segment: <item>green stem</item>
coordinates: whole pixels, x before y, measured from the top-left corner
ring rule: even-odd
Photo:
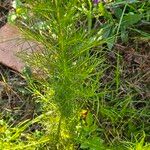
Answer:
[[[92,25],[92,5],[90,0],[88,0],[89,6],[90,8],[87,15],[88,19],[88,33],[92,32],[91,31]]]

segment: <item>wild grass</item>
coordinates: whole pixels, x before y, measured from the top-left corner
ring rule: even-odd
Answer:
[[[127,76],[131,76],[123,69],[126,67],[122,53],[115,45],[121,41],[125,43],[130,39],[128,35],[131,30],[137,31],[136,26],[142,20],[148,22],[148,11],[147,0],[141,4],[137,1],[133,2],[126,2],[122,1],[118,2],[103,3],[101,2],[94,6],[92,1],[81,1],[75,0],[65,1],[55,0],[51,1],[43,0],[31,1],[26,0],[24,4],[20,3],[17,7],[16,12],[18,18],[17,23],[26,39],[34,41],[40,45],[40,50],[27,53],[21,57],[26,62],[27,66],[23,72],[28,84],[28,90],[32,95],[33,100],[36,102],[36,113],[34,118],[21,123],[14,127],[8,127],[7,123],[3,122],[1,126],[7,130],[4,130],[0,140],[1,144],[1,149],[9,149],[13,146],[14,149],[33,149],[70,150],[79,149],[100,150],[115,149],[148,150],[149,148],[149,111],[149,104],[148,97],[141,98],[141,88],[132,82],[136,76],[133,74],[131,82]],[[41,126],[33,130],[29,129],[35,124]],[[137,36],[144,36],[140,33],[146,32],[144,27],[144,31],[138,32]],[[146,34],[146,38],[150,35]]]

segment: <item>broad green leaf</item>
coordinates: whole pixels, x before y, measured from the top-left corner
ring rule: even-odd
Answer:
[[[86,121],[89,127],[90,126],[94,123],[92,122],[94,122],[93,117],[91,113],[88,113],[86,120]]]
[[[86,140],[81,144],[81,148],[83,149],[96,150],[104,150],[103,141],[98,137],[94,137],[90,138]]]
[[[122,24],[123,26],[127,27],[137,23],[141,20],[142,17],[141,14],[138,14],[131,13],[127,14],[126,16],[124,16]]]
[[[117,7],[118,8],[114,9],[114,15],[118,18],[116,19],[120,19],[120,18],[122,14],[122,9],[121,9]]]

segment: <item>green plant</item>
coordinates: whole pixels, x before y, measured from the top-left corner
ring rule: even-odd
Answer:
[[[136,138],[135,140],[137,141],[134,143],[129,144],[131,143],[127,144],[132,146],[128,147],[129,149],[130,150],[149,150],[150,149],[150,145],[147,143],[144,144],[145,137],[145,133],[144,136],[143,136],[139,139]]]
[[[104,52],[98,46],[106,41],[104,40],[98,39],[97,34],[91,30],[91,19],[90,12],[92,8],[92,3],[90,0],[87,4],[76,0],[63,2],[59,1],[54,1],[50,2],[46,1],[37,1],[35,2],[31,1],[19,11],[24,13],[19,15],[21,18],[19,23],[23,30],[25,35],[31,39],[39,42],[42,46],[40,53],[36,52],[31,55],[30,54],[23,59],[30,58],[26,61],[33,66],[32,68],[42,72],[42,78],[37,82],[31,74],[28,79],[30,90],[36,98],[36,102],[41,104],[42,113],[51,110],[56,110],[52,120],[54,121],[55,126],[53,126],[54,140],[55,138],[54,144],[58,149],[67,147],[73,145],[72,141],[76,135],[75,129],[77,120],[77,115],[82,107],[86,107],[88,103],[93,103],[94,99],[97,95],[98,85],[99,81],[105,69],[104,56]],[[52,132],[49,124],[53,123],[47,120],[42,123],[46,128],[48,134]],[[81,10],[84,4],[87,10],[86,17]],[[24,18],[20,15],[33,16],[29,18]],[[84,18],[85,23],[80,22]],[[98,54],[101,59],[97,58]]]
[[[80,123],[76,126],[77,130],[77,135],[78,135],[76,139],[77,143],[81,144],[80,145],[81,150],[82,149],[97,150],[104,150],[108,149],[104,146],[104,141],[98,137],[101,136],[98,133],[100,130],[98,126],[97,126],[91,113],[89,112],[88,112],[85,118],[79,122]]]
[[[27,40],[31,40],[39,46],[38,50],[33,49],[32,53],[25,52],[20,55],[27,65],[23,72],[28,84],[28,90],[32,93],[33,99],[37,104],[37,111],[40,116],[28,122],[23,127],[23,131],[21,126],[16,127],[17,132],[11,131],[11,138],[13,137],[14,141],[9,140],[7,144],[13,144],[11,145],[22,144],[16,148],[43,149],[58,149],[62,150],[87,149],[93,150],[108,149],[126,149],[126,141],[134,143],[133,137],[138,134],[142,134],[145,130],[147,140],[149,137],[149,129],[147,121],[149,114],[148,108],[149,106],[147,99],[141,100],[141,89],[137,87],[125,77],[126,75],[122,53],[114,48],[115,44],[121,39],[124,43],[128,41],[128,32],[133,31],[138,32],[148,39],[149,35],[144,31],[139,31],[138,26],[142,19],[148,21],[147,1],[139,5],[139,1],[116,1],[109,3],[99,3],[95,5],[92,1],[88,0],[81,1],[77,0],[63,1],[59,0],[47,1],[48,0],[39,1],[25,0],[23,5],[20,0],[16,8],[15,18],[17,18],[16,23],[21,30]],[[41,124],[42,129],[33,131],[26,140],[22,139],[20,134],[28,135],[26,128],[35,123]],[[146,148],[142,139],[142,142],[137,142],[132,148]],[[79,114],[82,109],[86,109],[88,113],[83,119]],[[112,60],[108,57],[112,55]],[[133,77],[135,78],[139,75]]]

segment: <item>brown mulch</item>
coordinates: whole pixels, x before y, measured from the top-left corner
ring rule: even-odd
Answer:
[[[31,94],[27,89],[27,84],[23,77],[17,72],[1,64],[0,65],[0,113],[1,111],[0,118],[3,119],[9,122],[9,124],[14,125],[18,123],[27,119],[32,119],[34,114],[34,106]]]
[[[109,55],[108,60],[111,66],[115,66],[114,67],[110,69],[113,70],[116,65],[116,63],[117,57],[115,53],[119,53],[120,57],[119,63],[120,67],[121,74],[120,77],[122,84],[122,92],[126,95],[129,91],[125,89],[127,87],[135,92],[133,92],[133,96],[136,92],[136,98],[138,100],[150,100],[150,46],[149,42],[139,42],[133,41],[128,44],[116,44],[114,48],[113,54]],[[114,71],[110,71],[109,73],[111,77],[112,80],[114,73]],[[132,91],[129,92],[131,92],[132,94]]]
[[[122,57],[122,67],[123,65],[122,79],[126,80],[126,81],[131,84],[129,85],[134,87],[132,88],[138,89],[139,93],[140,94],[142,99],[150,99],[150,46],[149,42],[141,42],[143,41],[136,43],[138,42],[134,41],[133,42],[123,46],[118,44],[115,46],[116,50],[120,52],[120,54]]]

